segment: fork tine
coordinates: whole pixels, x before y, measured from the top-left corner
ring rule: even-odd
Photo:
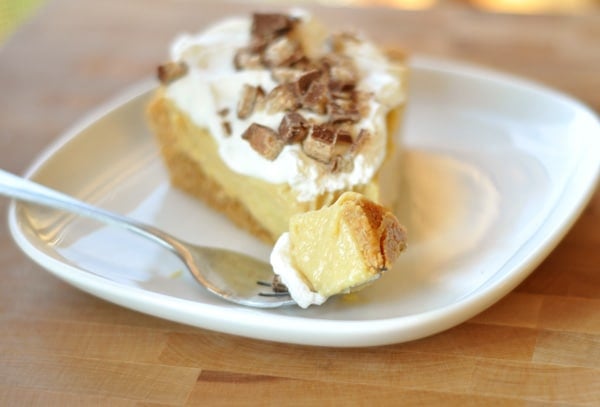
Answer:
[[[289,292],[287,287],[281,282],[280,277],[276,275],[270,283],[265,281],[257,281],[257,284],[263,286],[267,287],[271,287],[274,292],[288,293]]]
[[[271,292],[269,293],[261,292],[257,295],[265,297],[288,297],[290,296],[288,292]]]
[[[260,292],[259,294],[260,296],[271,297],[281,297],[288,296],[290,295],[288,289],[287,291],[287,287],[283,286],[284,289],[281,288],[281,286],[275,287],[274,288],[272,283],[270,283],[262,281],[257,281],[258,285],[266,287],[269,287],[274,291],[270,292]]]

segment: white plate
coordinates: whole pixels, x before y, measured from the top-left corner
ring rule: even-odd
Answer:
[[[232,305],[208,294],[181,270],[179,263],[161,249],[126,232],[48,210],[21,204],[11,206],[9,218],[11,231],[18,245],[35,261],[60,278],[85,291],[128,308],[186,324],[249,337],[299,344],[339,346],[366,346],[402,342],[434,334],[467,320],[501,298],[523,280],[544,258],[568,230],[592,194],[598,175],[600,159],[600,128],[597,117],[583,105],[559,93],[513,77],[464,65],[417,57],[412,62],[410,105],[404,130],[405,168],[395,182],[403,182],[404,198],[398,213],[409,230],[409,250],[379,282],[352,297],[332,299],[321,307],[256,310]],[[230,225],[223,217],[170,187],[152,136],[145,125],[144,110],[153,86],[147,82],[90,117],[67,134],[39,158],[26,175],[45,184],[111,210],[151,223],[194,243],[234,248],[267,260],[270,248]]]

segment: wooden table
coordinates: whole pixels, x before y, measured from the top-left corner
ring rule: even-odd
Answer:
[[[351,403],[370,405],[405,403],[467,405],[490,403],[545,405],[549,402],[600,405],[600,192],[596,192],[590,205],[564,240],[525,282],[492,308],[458,327],[426,339],[391,346],[355,349],[316,348],[251,340],[180,325],[124,309],[81,292],[51,276],[23,255],[10,238],[4,215],[0,218],[0,405],[71,405],[94,404],[126,405],[241,404],[310,404],[341,405]],[[174,35],[183,30],[195,30],[222,15],[249,10],[252,6],[214,5],[181,0],[88,1],[62,0],[52,1],[0,49],[0,167],[21,173],[38,153],[83,114],[131,84],[153,73],[156,63],[165,59],[167,46]],[[323,9],[323,19],[361,27],[376,39],[421,53],[473,62],[537,80],[572,94],[600,112],[600,15],[576,16],[526,16],[486,14],[447,3],[429,11]],[[0,212],[5,213],[9,201],[0,199]]]

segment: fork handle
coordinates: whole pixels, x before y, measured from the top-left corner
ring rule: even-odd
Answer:
[[[171,236],[166,233],[137,221],[132,219],[86,203],[67,195],[32,181],[15,175],[4,170],[0,169],[0,194],[9,197],[19,200],[66,211],[80,215],[109,224],[122,227],[130,231],[154,241],[171,250],[176,244]]]

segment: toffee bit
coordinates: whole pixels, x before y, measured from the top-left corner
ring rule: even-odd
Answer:
[[[248,141],[252,148],[268,160],[274,160],[281,152],[284,146],[284,142],[275,131],[268,127],[253,122],[242,135],[243,139]]]
[[[260,55],[247,48],[243,48],[238,50],[234,56],[233,64],[236,70],[250,69],[262,69],[263,65]]]
[[[297,94],[297,85],[294,83],[287,83],[285,84],[281,84],[277,86],[267,95],[266,100],[268,113],[271,114],[284,111],[293,111],[298,109],[301,105],[300,101]]]
[[[272,39],[285,34],[291,30],[296,20],[285,14],[269,13],[255,13],[253,16],[253,20],[251,30],[252,37],[258,39],[263,39],[268,41]]]
[[[184,62],[167,62],[167,63],[160,65],[157,70],[157,75],[159,80],[163,85],[167,85],[180,78],[187,74],[188,70],[188,65]]]
[[[268,41],[266,38],[252,37],[249,44],[248,49],[253,53],[257,55],[261,54],[265,49],[269,43],[270,39]]]
[[[271,70],[271,77],[278,83],[288,83],[296,81],[303,73],[299,70],[287,67],[276,67]]]
[[[318,69],[318,67],[316,63],[308,58],[305,54],[299,60],[295,61],[292,65],[293,68],[296,69],[306,72],[314,69]]]
[[[343,128],[339,128],[337,129],[336,140],[336,144],[339,145],[346,145],[348,148],[353,142],[353,138],[349,130]]]
[[[225,107],[217,111],[217,114],[222,117],[226,117],[229,113],[230,109],[227,107]]]
[[[313,82],[321,77],[322,71],[315,69],[302,74],[298,79],[298,87],[301,93],[301,94],[305,94]]]
[[[245,119],[249,117],[254,111],[257,101],[261,96],[264,96],[264,92],[260,86],[255,87],[244,83],[241,96],[238,102],[237,109],[237,117],[240,119]]]
[[[313,125],[312,130],[305,139],[302,144],[303,152],[308,156],[322,163],[329,163],[332,158],[336,140],[336,133],[326,125]]]
[[[346,91],[353,90],[359,78],[354,64],[348,56],[334,53],[330,53],[321,58],[320,62],[328,74],[329,79],[328,84],[331,90],[334,91],[342,90]]]
[[[303,57],[303,53],[299,43],[286,37],[281,37],[270,43],[266,48],[263,55],[263,59],[266,65],[270,67],[275,67],[290,66]]]
[[[326,84],[319,80],[316,80],[311,83],[303,96],[302,101],[302,107],[306,108],[318,114],[325,114],[327,111],[327,107],[329,100],[328,89]]]
[[[341,123],[346,122],[355,123],[359,121],[361,117],[359,110],[355,103],[343,103],[339,100],[329,105],[330,119],[331,123]]]
[[[231,136],[232,132],[231,123],[228,121],[223,121],[222,124],[223,130],[226,136]]]
[[[355,144],[351,133],[349,129],[344,127],[344,124],[331,127],[335,133],[334,141],[336,143],[331,151],[331,159],[326,164],[329,171],[333,173],[350,172],[354,169],[354,156],[351,151],[352,146]]]
[[[290,112],[285,115],[280,123],[278,130],[280,138],[286,143],[291,143],[300,142],[304,140],[308,134],[309,128],[309,124],[298,112]]]

